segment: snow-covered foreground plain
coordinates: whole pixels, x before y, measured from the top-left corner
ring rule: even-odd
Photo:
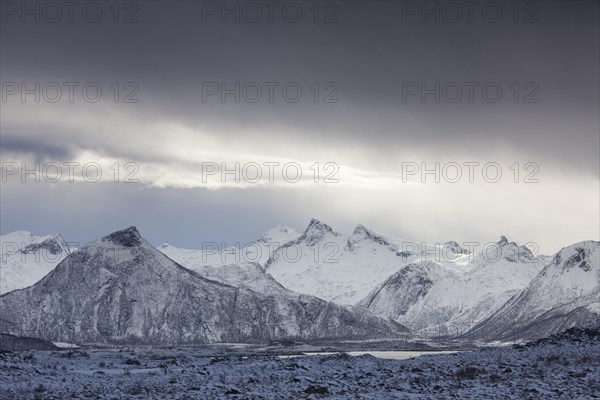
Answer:
[[[353,356],[343,354],[282,358],[272,354],[260,354],[237,349],[217,357],[209,355],[208,350],[174,349],[155,349],[65,350],[58,352],[30,352],[0,353],[0,399],[59,399],[76,398],[121,399],[139,398],[158,399],[313,399],[321,398],[340,399],[430,399],[450,398],[471,399],[581,399],[600,398],[600,338],[596,330],[593,336],[579,334],[525,346],[486,349],[452,354],[428,355],[406,360],[388,360],[367,355]]]

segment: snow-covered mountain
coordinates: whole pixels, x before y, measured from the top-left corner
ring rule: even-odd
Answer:
[[[59,234],[43,236],[34,236],[31,232],[17,231],[0,236],[1,257],[0,262],[0,294],[32,285],[48,273],[69,254],[69,249],[67,244]]]
[[[223,248],[217,246],[205,245],[205,249],[199,250],[178,248],[165,243],[157,249],[176,262],[206,278],[237,287],[243,287],[262,294],[296,295],[295,293],[285,288],[269,274],[264,272],[264,265],[274,251],[279,247],[297,238],[299,234],[291,228],[281,225],[264,233],[259,239],[240,248],[235,247]]]
[[[484,339],[490,338],[508,340],[542,338],[574,326],[582,326],[600,323],[600,241],[584,241],[564,248],[557,253],[545,267],[531,282],[528,286],[519,292],[490,317],[475,326],[466,336]]]
[[[258,264],[262,268],[273,252],[282,245],[298,237],[298,233],[292,228],[280,225],[264,233],[255,242],[249,243],[241,248],[235,247],[227,247],[219,243],[205,243],[203,250],[183,249],[167,244],[157,247],[160,251],[179,263],[200,273],[204,276],[226,283],[231,283],[234,278],[233,271],[238,270],[244,275],[244,271],[251,274]],[[30,286],[37,282],[51,271],[74,249],[69,247],[60,234],[56,234],[44,236],[35,236],[31,233],[26,231],[16,231],[0,236],[2,251],[0,265],[0,294]],[[261,275],[254,275],[257,280],[265,277]],[[227,267],[217,272],[216,267]],[[229,278],[224,277],[228,274]]]
[[[285,288],[270,275],[264,272],[264,265],[274,251],[279,247],[297,238],[298,234],[295,230],[284,225],[280,225],[266,232],[254,242],[248,244],[241,248],[235,247],[225,248],[207,245],[204,250],[183,249],[167,244],[159,245],[158,250],[176,262],[206,278],[237,287],[241,287],[265,294],[296,295],[295,293]]]
[[[202,266],[195,268],[191,267],[189,268],[206,278],[214,280],[231,286],[249,289],[261,294],[272,295],[291,295],[297,298],[298,294],[287,289],[280,284],[271,276],[263,271],[261,267],[257,264],[249,263],[243,264],[231,264],[218,267],[206,266]]]
[[[259,264],[253,263],[230,264],[217,266],[207,265],[199,261],[201,257],[195,258],[178,258],[182,253],[190,255],[191,250],[183,249],[185,252],[178,252],[177,249],[171,246],[166,253],[163,248],[159,247],[160,250],[176,262],[205,278],[236,287],[249,289],[258,293],[269,295],[290,295],[297,296],[298,294],[287,289],[280,284],[270,275],[264,272]]]
[[[291,290],[316,296],[329,301],[334,301],[341,304],[355,304],[369,294],[371,290],[402,267],[419,258],[419,254],[402,252],[392,238],[377,234],[361,225],[357,225],[352,235],[346,236],[334,231],[329,225],[313,219],[301,236],[277,249],[265,265],[265,270],[284,286]]]
[[[343,304],[358,304],[426,335],[454,335],[465,332],[477,323],[488,317],[531,281],[543,267],[544,257],[534,257],[528,248],[509,241],[505,237],[473,254],[455,242],[448,242],[436,249],[443,257],[423,253],[422,249],[412,252],[404,252],[401,240],[380,235],[359,224],[349,237],[336,232],[330,226],[313,219],[303,234],[273,251],[273,255],[265,264],[266,273],[261,273],[256,263],[223,264],[224,258],[221,253],[182,249],[164,245],[158,248],[177,262],[207,278],[265,293],[284,293],[285,289],[308,294]],[[431,257],[434,261],[420,261]]]
[[[257,240],[240,248],[207,242],[201,250],[182,249],[166,244],[157,249],[176,263],[190,270],[203,282],[207,280],[240,290],[251,296],[274,298],[287,304],[317,300],[310,296],[344,305],[358,305],[409,328],[419,334],[430,336],[457,336],[475,328],[469,335],[486,339],[514,337],[517,325],[527,339],[537,337],[525,321],[535,319],[537,327],[544,335],[598,317],[598,275],[588,271],[584,278],[569,281],[549,266],[561,260],[581,258],[591,259],[586,264],[598,268],[597,241],[579,244],[585,251],[551,257],[533,255],[528,248],[509,241],[504,235],[495,243],[473,252],[452,241],[434,245],[416,244],[378,234],[359,224],[351,235],[342,235],[318,220],[312,220],[301,235],[291,228],[279,226],[265,233]],[[3,262],[0,266],[0,290],[5,292],[30,286],[52,270],[70,251],[59,235],[36,237],[27,232],[14,232],[3,237]],[[95,254],[94,246],[105,247],[101,239],[85,251]],[[519,296],[526,296],[526,300],[519,300],[520,306],[511,306]],[[506,325],[512,326],[512,332],[506,332]],[[112,303],[103,307],[117,307]],[[538,289],[528,289],[535,284]],[[565,252],[574,245],[560,251]],[[522,317],[526,319],[515,324]]]
[[[339,306],[307,295],[267,295],[209,280],[181,266],[166,256],[141,237],[136,228],[132,227],[111,234],[80,248],[58,264],[54,270],[33,286],[0,295],[0,314],[2,330],[6,333],[68,343],[136,343],[169,344],[192,342],[232,342],[265,341],[284,338],[322,339],[394,337],[407,331],[404,327],[359,308]]]
[[[496,311],[517,292],[527,286],[543,267],[546,257],[535,257],[527,247],[509,241],[503,236],[495,245],[489,246],[474,255],[467,264],[437,263],[429,261],[412,263],[390,277],[367,296],[359,304],[379,314],[387,316],[421,334],[438,336],[445,335],[457,335],[463,333]]]
[[[297,238],[299,234],[293,229],[284,225],[280,225],[266,232],[254,242],[246,244],[240,247],[233,246],[227,247],[221,243],[217,243],[207,242],[202,244],[202,249],[186,249],[178,248],[169,244],[164,244],[158,247],[160,251],[184,266],[193,268],[198,268],[202,266],[210,266],[214,267],[223,266],[234,264],[257,264],[263,266],[277,248]]]

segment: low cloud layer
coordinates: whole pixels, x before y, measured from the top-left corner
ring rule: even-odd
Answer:
[[[41,10],[40,23],[4,5],[0,28],[2,99],[0,140],[4,178],[2,184],[2,233],[21,228],[43,233],[59,231],[76,240],[87,240],[135,223],[157,244],[166,241],[191,248],[198,239],[248,242],[273,225],[286,224],[302,229],[313,216],[348,232],[358,222],[382,232],[414,240],[492,240],[505,233],[512,240],[537,242],[548,253],[577,240],[599,239],[599,182],[598,3],[533,2],[538,8],[523,8],[518,15],[505,6],[497,23],[477,12],[452,24],[441,5],[429,14],[410,8],[422,2],[333,2],[329,9],[322,4],[318,15],[304,3],[298,3],[304,15],[295,23],[284,18],[251,22],[242,10],[235,22],[236,1],[222,23],[221,2],[181,2],[142,2],[116,16],[106,9],[101,20],[92,24],[75,12],[73,22],[49,23]],[[105,174],[94,184],[81,177],[75,182],[25,182],[14,166],[32,168],[37,161],[42,169],[49,163],[97,163]],[[440,178],[422,172],[437,166]],[[468,180],[469,164],[475,169],[472,181]],[[494,183],[498,166],[503,175]],[[126,15],[139,22],[124,23]],[[262,178],[255,182],[257,164]],[[457,164],[462,178],[455,182]],[[235,171],[222,176],[222,168]],[[115,164],[120,176],[115,183]]]

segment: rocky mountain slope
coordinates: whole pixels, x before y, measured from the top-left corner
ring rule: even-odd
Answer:
[[[453,336],[464,333],[477,323],[488,317],[497,310],[521,289],[525,288],[543,267],[546,257],[534,257],[528,248],[509,241],[503,236],[496,244],[488,247],[473,255],[471,261],[462,265],[449,263],[439,263],[428,261],[413,263],[401,269],[373,291],[365,298],[359,304],[381,315],[385,315],[407,326],[418,333],[429,336]]]
[[[592,241],[584,241],[564,248],[556,254],[540,273],[535,277],[529,285],[518,293],[491,316],[474,327],[466,336],[481,339],[493,338],[499,340],[534,339],[545,337],[572,327],[579,327],[591,324],[600,325],[600,242]]]
[[[0,296],[0,329],[5,333],[70,343],[133,343],[168,344],[198,342],[257,342],[285,338],[310,339],[324,339],[394,337],[406,331],[403,327],[358,308],[340,306],[309,296],[284,296],[260,294],[244,288],[237,288],[207,279],[181,266],[163,254],[141,237],[134,227],[108,235],[82,247],[58,264],[56,268],[32,287],[14,291]]]

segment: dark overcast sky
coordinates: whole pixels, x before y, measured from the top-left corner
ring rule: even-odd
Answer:
[[[41,234],[60,231],[68,240],[84,242],[125,226],[135,225],[154,243],[168,242],[185,247],[198,247],[202,241],[248,242],[276,224],[287,224],[301,230],[315,216],[346,232],[359,222],[381,232],[413,240],[438,241],[490,241],[505,233],[511,240],[538,242],[547,253],[578,240],[599,239],[600,166],[599,88],[599,3],[594,1],[545,1],[520,3],[517,24],[513,1],[479,2],[470,21],[467,8],[461,6],[462,18],[452,24],[453,10],[443,2],[363,1],[275,2],[274,21],[268,22],[268,9],[261,5],[262,17],[256,24],[232,15],[207,14],[207,10],[224,6],[224,2],[164,1],[120,2],[118,23],[114,22],[113,2],[78,3],[70,23],[65,7],[61,21],[52,24],[53,9],[40,10],[40,23],[29,13],[22,22],[21,8],[45,3],[2,1],[0,75],[3,86],[0,145],[3,162],[98,162],[103,165],[137,163],[139,183],[23,183],[11,176],[1,186],[1,233],[22,229]],[[199,177],[203,162],[247,163],[268,161],[299,162],[305,175],[313,162],[339,164],[339,184],[274,182],[262,185],[209,185]],[[468,162],[497,162],[502,166],[503,180],[495,185],[478,178],[475,182],[408,184],[399,179],[403,163]],[[87,103],[76,88],[74,103],[66,102],[66,91],[57,103],[6,94],[10,83],[33,83],[96,82],[104,91],[98,103]],[[202,99],[207,82],[234,84],[278,82],[273,103],[268,101],[265,89],[259,102],[234,102],[231,94],[221,103],[219,94]],[[408,81],[427,85],[478,82],[473,103],[467,100],[466,88],[459,102],[420,100],[419,94],[402,99]],[[523,163],[536,162],[538,184],[513,183],[510,166],[519,161],[523,180]],[[119,81],[121,99],[128,91],[124,84],[131,81],[139,90],[136,103],[114,102],[110,85]],[[285,102],[280,87],[293,81],[304,90],[298,103]],[[502,98],[494,103],[485,100],[480,88],[489,82],[502,88]],[[310,86],[319,83],[319,101],[335,87],[337,103],[314,102]],[[439,24],[433,15],[407,14],[411,8],[440,7]],[[95,5],[100,5],[103,14],[95,24],[82,16],[84,5],[93,18]],[[288,22],[281,14],[285,6],[292,18],[296,9],[303,10],[298,22]],[[245,10],[248,2],[230,1],[227,8]],[[489,22],[497,6],[503,11],[497,22]],[[123,23],[126,15],[133,15],[137,23]],[[519,102],[514,101],[515,81],[519,90]],[[314,22],[315,3],[319,12],[319,23]],[[538,103],[523,102],[527,94]]]

